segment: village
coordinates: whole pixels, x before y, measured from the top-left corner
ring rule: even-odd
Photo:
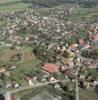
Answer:
[[[8,90],[12,90],[21,88],[23,86],[32,86],[38,83],[42,83],[54,81],[59,80],[68,80],[74,83],[75,81],[76,75],[79,82],[79,87],[83,88],[84,89],[96,91],[96,87],[98,87],[98,26],[97,19],[87,21],[85,20],[81,20],[74,22],[71,20],[65,20],[65,17],[71,16],[73,14],[72,7],[70,7],[63,6],[59,8],[51,10],[51,9],[47,11],[47,14],[45,14],[41,15],[41,12],[37,11],[32,10],[34,9],[29,9],[18,12],[6,13],[0,13],[0,20],[2,23],[0,26],[0,51],[3,51],[3,53],[0,53],[0,62],[4,62],[0,64],[0,87],[5,88]],[[96,54],[92,56],[91,54],[91,57],[86,55],[90,55],[93,50],[96,50]],[[54,88],[60,88],[60,87],[59,83],[54,85]],[[83,52],[87,51],[85,54]],[[58,99],[56,100],[60,100],[62,99]]]

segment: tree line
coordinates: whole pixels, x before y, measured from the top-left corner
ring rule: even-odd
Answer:
[[[73,4],[74,3],[85,6],[85,7],[89,7],[94,6],[98,3],[98,0],[22,0],[23,2],[28,3],[32,3],[32,4],[41,6],[46,7],[51,7],[60,5],[65,3],[69,3]]]

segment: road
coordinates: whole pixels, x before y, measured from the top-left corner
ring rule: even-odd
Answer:
[[[17,93],[22,91],[35,88],[40,87],[46,86],[50,84],[54,84],[60,82],[60,81],[67,82],[69,81],[67,80],[57,80],[55,81],[42,83],[38,83],[32,86],[20,87],[19,89],[15,89],[11,91],[8,91],[12,94]],[[77,100],[79,100],[79,95],[78,97],[79,93],[78,82],[79,80],[83,81],[85,81],[77,78],[76,77],[76,75],[72,75],[68,73],[67,74],[67,75],[73,77],[71,78],[76,79],[76,92],[77,96],[76,95]],[[81,55],[77,54],[78,57],[82,57]],[[83,58],[84,58],[85,57],[83,57]],[[77,74],[77,71],[76,72]]]
[[[79,72],[77,67],[76,71],[75,75],[76,75],[75,83],[76,95],[75,93],[76,97],[76,100],[79,100],[79,85],[78,80],[79,82],[78,78],[78,74]]]
[[[11,91],[8,91],[12,94],[16,93],[26,90],[36,88],[46,86],[50,84],[54,84],[60,82],[61,80],[58,80],[49,82],[42,83],[38,83],[34,85],[31,86],[21,87],[19,89],[15,89]],[[70,80],[63,80],[61,81],[64,82],[68,82]]]

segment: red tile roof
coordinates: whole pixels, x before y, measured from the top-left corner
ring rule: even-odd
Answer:
[[[92,35],[91,37],[94,41],[98,41],[98,34],[96,35]]]
[[[79,42],[79,44],[84,45],[85,43],[84,39],[80,39]]]
[[[50,73],[55,73],[59,71],[58,65],[57,67],[55,64],[50,64],[49,63],[45,64],[42,68],[44,70]]]

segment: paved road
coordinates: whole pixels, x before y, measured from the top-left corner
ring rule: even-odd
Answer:
[[[40,87],[46,86],[50,84],[54,84],[60,82],[61,80],[57,80],[55,81],[42,83],[38,83],[32,86],[21,87],[18,89],[17,89],[10,91],[8,91],[12,94],[22,91],[35,88]],[[70,80],[62,80],[63,83],[64,82],[68,82]]]
[[[76,97],[76,100],[79,100],[79,85],[78,80],[79,82],[78,78],[78,74],[79,72],[77,67],[76,71],[75,75],[76,75],[75,83],[76,95],[75,93]]]
[[[43,86],[46,86],[50,84],[54,84],[54,83],[57,83],[60,82],[60,80],[52,81],[52,82],[38,83],[32,86],[20,87],[19,89],[14,89],[14,90],[10,91],[11,94],[14,94],[14,93],[20,92],[20,91],[24,91],[24,90],[33,89],[33,88],[37,88],[37,87],[43,87]],[[77,87],[76,90],[78,95],[79,90],[78,90],[78,82],[77,82],[78,80],[81,80],[82,81],[81,79],[76,79],[76,75],[71,75],[71,77],[74,77],[74,79],[76,79],[76,86]],[[68,82],[68,80],[62,80],[63,82]],[[82,57],[81,55],[77,54],[78,57]],[[77,100],[80,99],[77,97]],[[66,75],[70,76],[69,74]],[[83,57],[84,58],[84,57]],[[84,80],[83,80],[84,81]]]

